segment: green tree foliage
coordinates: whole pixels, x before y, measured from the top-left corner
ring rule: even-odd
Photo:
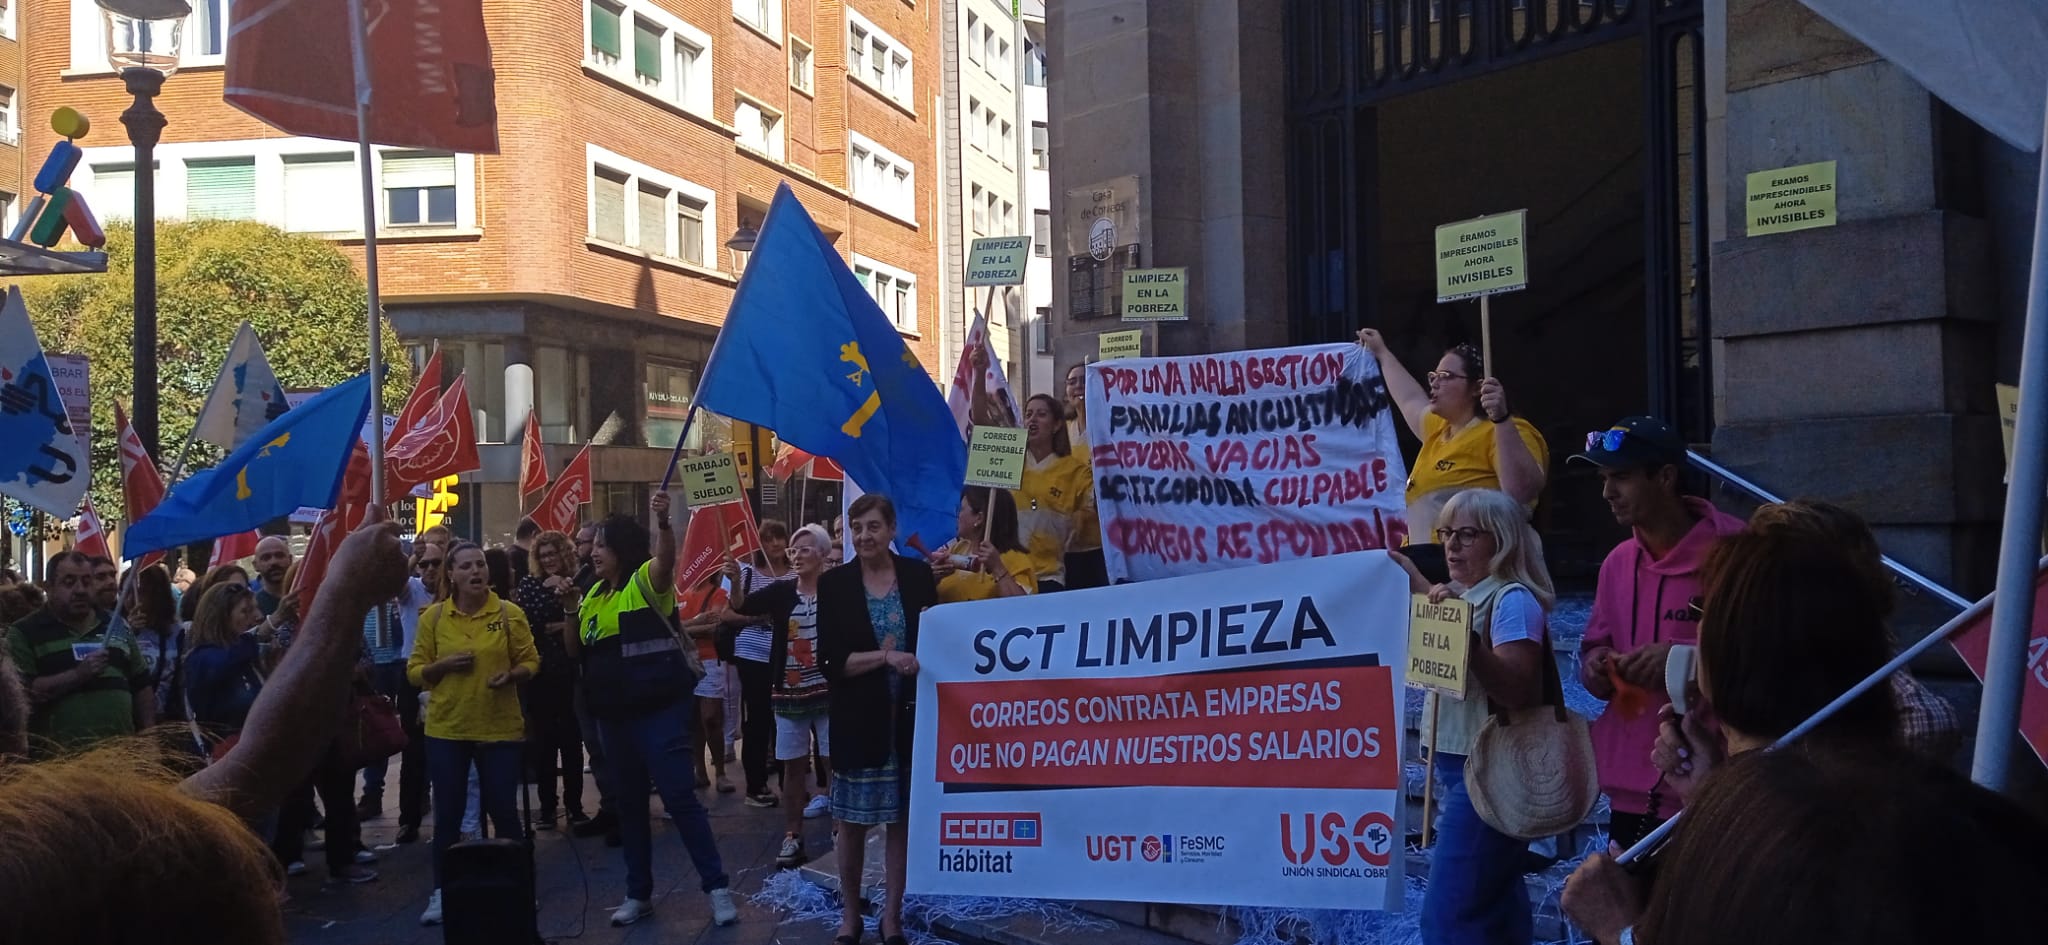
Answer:
[[[159,222],[158,227],[158,354],[161,468],[167,476],[203,405],[241,322],[251,323],[277,376],[287,390],[323,388],[368,371],[364,283],[350,259],[331,243],[257,223],[237,221]],[[113,403],[133,404],[132,370],[134,249],[132,224],[108,226],[108,273],[19,279],[30,315],[46,351],[84,353],[90,359],[93,500],[111,529],[123,514]],[[396,412],[410,388],[413,373],[387,321],[382,342],[386,359],[385,412]],[[218,448],[194,442],[187,467],[204,467],[222,458]]]

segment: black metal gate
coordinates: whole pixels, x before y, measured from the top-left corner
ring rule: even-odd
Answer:
[[[1291,332],[1297,342],[1348,338],[1380,284],[1373,234],[1377,233],[1378,133],[1375,105],[1394,97],[1617,40],[1637,38],[1643,42],[1645,201],[1645,328],[1652,410],[1677,420],[1688,437],[1704,441],[1712,431],[1707,339],[1703,67],[1700,0],[1288,0],[1285,17],[1289,108],[1289,227]],[[1587,102],[1557,102],[1558,109],[1589,107]]]

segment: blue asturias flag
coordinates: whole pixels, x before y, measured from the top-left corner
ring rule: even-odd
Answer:
[[[966,466],[966,448],[943,395],[897,331],[785,184],[778,190],[699,386],[698,403],[709,411],[770,428],[791,445],[839,463],[863,491],[888,495],[897,508],[899,541],[917,534],[929,548],[953,538]]]
[[[366,374],[324,391],[261,428],[216,467],[195,473],[176,485],[157,508],[130,527],[122,544],[123,557],[133,559],[156,550],[249,530],[302,507],[325,508],[332,506],[370,403],[370,377]]]
[[[74,515],[90,483],[85,437],[73,428],[54,376],[17,287],[7,287],[0,309],[0,492],[63,519]]]

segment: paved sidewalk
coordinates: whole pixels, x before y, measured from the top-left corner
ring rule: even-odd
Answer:
[[[747,901],[771,873],[782,833],[782,811],[746,807],[738,793],[721,795],[706,789],[698,794],[709,806],[712,825],[741,909],[741,922],[725,929],[712,926],[708,898],[699,890],[697,876],[657,797],[648,797],[654,818],[655,915],[631,927],[612,928],[608,914],[624,897],[624,869],[619,849],[605,847],[602,838],[574,839],[562,828],[537,833],[537,889],[542,905],[539,924],[543,938],[606,945],[618,943],[706,943],[710,945],[828,945],[833,930],[818,924],[780,925],[781,917]],[[295,945],[440,945],[442,930],[418,925],[430,888],[431,817],[420,842],[380,853],[378,882],[357,886],[329,884],[318,853],[308,855],[309,872],[290,881],[291,900],[285,907],[288,936]],[[385,815],[364,823],[364,843],[372,848],[391,842],[397,832],[395,798],[387,794]],[[806,820],[806,846],[814,859],[831,855],[830,819]],[[586,804],[595,807],[595,784],[586,787]]]

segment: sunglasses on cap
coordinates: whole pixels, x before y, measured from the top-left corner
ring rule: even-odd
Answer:
[[[1600,450],[1608,452],[1620,451],[1630,436],[1629,431],[1621,428],[1613,428],[1605,431],[1595,431],[1587,433],[1584,448],[1588,451]]]

